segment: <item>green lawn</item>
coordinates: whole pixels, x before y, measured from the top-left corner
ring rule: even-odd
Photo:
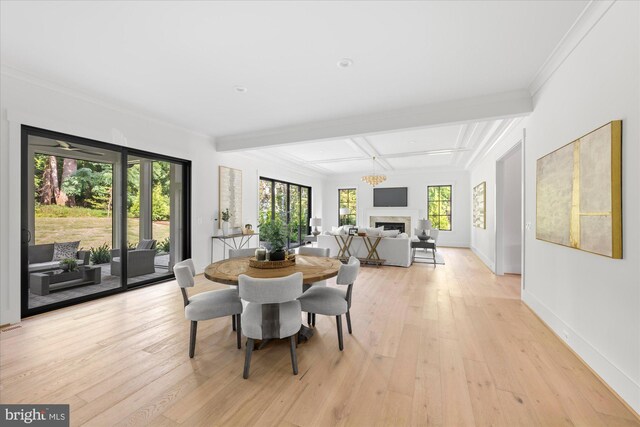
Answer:
[[[86,249],[99,246],[105,243],[110,247],[112,246],[112,218],[83,216],[85,217],[35,217],[35,244],[59,242],[80,241],[80,247]],[[169,221],[154,221],[153,226],[153,239],[161,241],[168,237],[170,232]],[[139,242],[139,218],[129,218],[127,238],[130,243]]]

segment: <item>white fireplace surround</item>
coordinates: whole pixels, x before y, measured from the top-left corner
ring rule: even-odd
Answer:
[[[368,226],[373,227],[376,221],[379,222],[405,222],[405,232],[411,236],[415,227],[417,227],[419,216],[418,210],[399,208],[380,208],[376,209],[367,209],[365,213],[365,222]],[[410,219],[407,221],[398,219],[403,217]]]

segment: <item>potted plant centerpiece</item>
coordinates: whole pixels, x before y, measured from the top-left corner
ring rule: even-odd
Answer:
[[[275,219],[263,222],[260,226],[260,240],[266,241],[270,247],[270,254],[269,259],[272,261],[281,261],[285,259],[286,255],[285,249],[286,243],[286,229],[279,218],[275,218]]]
[[[230,213],[228,208],[225,209],[225,210],[221,212],[222,225],[222,229],[223,235],[227,236],[229,229],[229,221],[232,215]]]

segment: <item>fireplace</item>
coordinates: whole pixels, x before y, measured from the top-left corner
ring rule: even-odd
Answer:
[[[405,233],[405,223],[403,222],[384,222],[376,221],[375,223],[375,227],[377,228],[383,226],[385,231],[386,230],[397,230],[401,233]]]

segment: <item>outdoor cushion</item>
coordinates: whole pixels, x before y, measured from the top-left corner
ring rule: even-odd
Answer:
[[[335,315],[335,316],[344,314],[348,311],[348,307],[344,292],[338,289],[330,287],[312,287],[299,298],[301,305],[301,309],[305,312],[326,315]]]
[[[153,249],[153,245],[154,246],[156,241],[152,239],[142,239],[138,244],[136,248],[137,249]]]
[[[60,261],[51,261],[47,262],[29,264],[28,272],[50,271],[56,269],[58,269],[60,265]],[[84,261],[80,259],[76,259],[77,265],[83,265]]]
[[[75,259],[79,247],[80,241],[73,242],[67,242],[61,243],[55,242],[54,245],[53,256],[53,260],[63,260],[69,258]]]
[[[218,317],[230,316],[242,312],[242,304],[238,295],[237,289],[225,289],[203,292],[189,297],[189,303],[185,308],[185,317],[189,320],[194,321],[205,320]]]

